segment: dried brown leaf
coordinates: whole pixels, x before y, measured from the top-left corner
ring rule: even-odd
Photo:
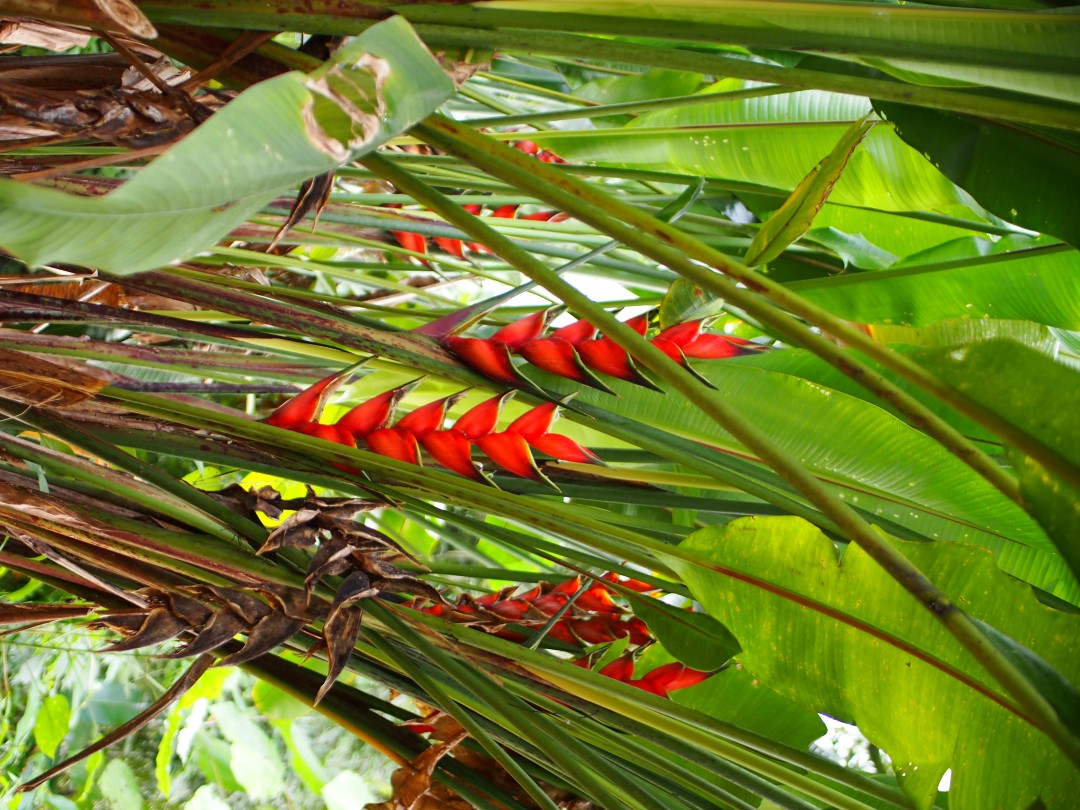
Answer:
[[[94,609],[89,606],[41,604],[0,603],[0,625],[16,625],[30,622],[37,623],[49,622],[73,618],[80,618],[85,616]]]
[[[323,625],[323,634],[329,665],[328,673],[315,698],[315,704],[319,703],[332,687],[345,667],[354,649],[361,624],[363,613],[362,609],[341,604],[336,604],[331,609]]]
[[[187,622],[173,615],[165,607],[158,607],[150,610],[138,630],[133,634],[122,641],[104,648],[101,652],[117,652],[131,650],[160,643],[175,637],[190,627]]]
[[[0,348],[0,387],[7,398],[32,406],[69,407],[93,397],[110,382],[114,375],[79,364],[43,359],[27,353]]]
[[[248,639],[241,649],[218,661],[216,666],[238,666],[270,651],[293,636],[306,624],[306,620],[289,618],[282,613],[272,613],[257,623],[248,635]]]
[[[246,631],[248,627],[240,617],[231,611],[223,609],[214,613],[203,629],[199,631],[195,638],[186,645],[161,657],[173,659],[188,657],[209,652],[226,643],[242,632]]]

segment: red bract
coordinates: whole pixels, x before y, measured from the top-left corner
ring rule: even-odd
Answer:
[[[476,480],[484,480],[482,475],[471,457],[471,446],[467,437],[460,430],[452,429],[444,431],[433,431],[420,437],[419,442],[431,457],[442,466],[468,478]]]
[[[557,415],[558,407],[556,403],[547,402],[535,407],[516,419],[508,426],[507,431],[519,434],[527,439],[547,433],[550,429]]]
[[[712,673],[695,670],[688,667],[679,662],[673,662],[654,669],[638,680],[628,681],[631,685],[665,698],[670,691],[686,688],[697,684],[708,678]]]
[[[507,204],[499,207],[493,211],[492,216],[496,218],[514,218],[519,206],[515,204]]]
[[[385,428],[374,431],[366,437],[367,446],[371,451],[389,458],[414,464],[419,464],[419,449],[415,436],[407,430],[396,428]]]
[[[760,350],[764,348],[743,340],[726,335],[702,334],[696,339],[682,347],[683,352],[687,358],[700,359],[721,359],[748,354],[755,350]]]
[[[527,443],[521,435],[504,431],[503,433],[493,433],[479,437],[475,440],[478,447],[498,466],[518,476],[538,480],[545,480],[537,465]]]
[[[418,408],[397,421],[395,427],[401,430],[407,431],[417,438],[421,438],[432,432],[440,429],[445,419],[448,408],[465,393],[459,392],[452,395],[436,400]]]
[[[552,338],[533,340],[521,346],[518,352],[523,358],[533,365],[548,372],[610,393],[610,389],[592,374],[585,365],[574,346],[566,340],[553,337]]]
[[[535,142],[528,140],[521,140],[512,144],[513,148],[526,154],[534,155],[540,152],[540,147]]]
[[[542,211],[536,212],[522,216],[521,219],[536,221],[554,221],[560,212],[553,210]]]
[[[701,333],[703,322],[702,320],[697,320],[674,325],[660,332],[656,337],[657,340],[667,340],[681,347],[698,338]]]
[[[455,421],[454,427],[465,435],[470,440],[489,434],[495,430],[502,406],[516,392],[510,391],[484,401],[472,408]]]
[[[675,362],[681,364],[685,364],[685,357],[681,348],[672,341],[657,338],[650,341],[652,345],[666,354],[671,359]]]
[[[599,674],[624,682],[628,682],[632,679],[634,672],[634,659],[632,654],[625,654],[606,665],[599,670]]]
[[[460,239],[445,237],[433,237],[433,241],[441,248],[448,253],[460,259],[464,259],[463,243]]]
[[[579,320],[573,323],[555,330],[551,333],[549,337],[564,340],[572,345],[576,346],[585,341],[594,338],[597,332],[596,327],[586,320]]]
[[[576,599],[575,604],[585,610],[599,612],[613,612],[617,607],[609,591],[602,584],[594,583]]]
[[[422,235],[417,233],[402,231],[391,231],[391,233],[402,247],[415,253],[426,254],[426,238]],[[430,266],[426,260],[422,259],[418,259],[424,266]]]
[[[452,336],[446,338],[446,345],[467,365],[488,378],[511,385],[520,385],[524,380],[513,366],[508,348],[503,344],[483,339]]]
[[[560,610],[569,600],[568,595],[557,593],[550,593],[534,598],[531,604],[546,615],[551,616]]]
[[[324,397],[328,392],[329,387],[340,378],[342,372],[337,372],[313,384],[280,406],[265,419],[266,423],[280,428],[294,430],[313,421],[321,409]]]
[[[614,572],[608,572],[602,575],[603,579],[616,583],[631,590],[642,593],[659,590],[659,588],[644,582],[620,575]]]
[[[539,311],[501,328],[490,337],[490,341],[505,345],[511,352],[515,352],[524,345],[536,339],[542,334],[551,313],[551,309]]]
[[[380,394],[348,411],[335,425],[340,428],[347,431],[354,437],[362,438],[374,431],[386,427],[389,422],[398,403],[407,391],[415,385],[416,380],[405,385]]]

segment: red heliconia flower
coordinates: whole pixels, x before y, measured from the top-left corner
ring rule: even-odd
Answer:
[[[633,383],[660,390],[639,371],[627,352],[608,337],[582,342],[577,348],[580,356],[585,365],[594,370]]]
[[[567,436],[548,432],[557,414],[557,403],[545,403],[528,411],[509,425],[506,431],[521,434],[534,449],[560,460],[581,463],[600,463],[600,460],[594,453]]]
[[[366,444],[371,451],[389,458],[414,464],[419,464],[419,449],[416,437],[411,432],[397,428],[382,428],[371,433],[365,438]]]
[[[523,345],[518,349],[518,353],[531,364],[558,376],[568,379],[611,393],[610,389],[591,373],[583,362],[574,346],[568,341],[555,337],[533,340]]]
[[[628,637],[631,644],[640,645],[650,642],[653,638],[645,622],[636,616],[633,616],[626,620],[615,623],[614,631],[618,638]]]
[[[569,645],[579,645],[580,641],[571,631],[568,625],[568,619],[564,618],[554,624],[550,629],[548,635],[551,638],[562,642]]]
[[[386,427],[392,418],[395,409],[400,400],[418,381],[414,381],[380,394],[353,408],[338,420],[336,426],[349,432],[353,437],[362,438],[379,429]]]
[[[465,259],[462,240],[449,237],[441,237],[437,236],[432,239],[438,246],[448,253],[460,259]]]
[[[441,429],[446,416],[447,410],[466,392],[462,391],[434,401],[418,408],[398,420],[394,427],[398,429],[407,431],[419,439],[430,433]]]
[[[537,480],[546,480],[536,464],[525,438],[516,433],[493,433],[479,437],[475,440],[478,447],[499,467],[521,477]]]
[[[541,151],[539,146],[534,142],[530,140],[520,140],[512,144],[513,148],[526,154],[533,155],[537,154]]]
[[[698,359],[720,359],[744,355],[765,349],[754,344],[732,336],[711,334],[702,334],[696,339],[682,347],[683,353],[687,358]]]
[[[585,610],[605,613],[614,611],[617,607],[610,593],[605,586],[599,583],[594,583],[576,599],[575,605]]]
[[[671,359],[680,365],[685,364],[685,356],[681,348],[674,342],[664,339],[656,338],[650,341],[652,345],[666,354]]]
[[[419,437],[419,442],[426,452],[440,465],[463,476],[476,480],[485,480],[471,456],[471,446],[469,440],[462,431],[452,428],[448,430],[441,430],[430,432]]]
[[[695,320],[674,325],[661,331],[655,338],[659,340],[668,340],[681,347],[689,343],[698,338],[701,333],[703,322],[702,320]]]
[[[528,618],[532,605],[527,600],[521,599],[510,599],[508,600],[501,600],[493,603],[487,608],[493,613],[501,617],[511,621],[518,621]]]
[[[692,669],[679,662],[673,662],[656,668],[639,679],[630,681],[630,685],[663,697],[668,696],[669,692],[679,689],[687,688],[702,682],[713,674]]]
[[[334,443],[351,447],[355,447],[356,443],[351,433],[338,427],[338,425],[324,424],[314,422],[294,428],[298,432]]]
[[[590,616],[581,618],[572,618],[567,621],[568,627],[573,637],[587,644],[597,644],[609,642],[618,638],[615,629],[619,622],[603,617]]]
[[[484,339],[450,336],[445,339],[446,345],[468,366],[492,380],[512,385],[518,385],[525,382],[511,362],[509,349],[503,344]]]
[[[645,336],[648,330],[649,320],[649,315],[646,313],[629,319],[623,323],[635,331],[641,336]]]
[[[417,233],[404,231],[391,231],[391,233],[402,247],[414,253],[426,254],[426,238],[422,235]],[[424,266],[430,266],[426,260],[422,259],[418,259]]]
[[[510,204],[497,207],[492,214],[493,218],[515,218],[515,216],[519,206],[516,204]]]
[[[582,319],[566,326],[560,327],[552,332],[549,337],[564,340],[572,345],[576,346],[583,342],[593,339],[597,332],[596,327],[586,320]]]
[[[543,332],[553,309],[541,310],[501,328],[488,339],[494,342],[503,344],[513,353],[524,345],[537,339]]]
[[[265,423],[281,428],[294,430],[315,420],[322,407],[323,401],[330,388],[341,376],[342,372],[336,372],[310,386],[277,408],[265,419]]]
[[[634,670],[634,660],[633,655],[628,653],[621,656],[603,667],[599,670],[599,674],[624,682],[629,682],[633,678]]]
[[[569,596],[561,593],[549,593],[537,597],[531,601],[533,606],[548,616],[552,616],[566,604],[569,600]]]
[[[556,219],[560,214],[560,212],[555,210],[546,210],[525,215],[519,218],[526,220],[535,221],[557,221]]]
[[[519,434],[527,439],[535,437],[549,432],[558,414],[558,404],[553,402],[547,402],[533,408],[516,419],[507,427],[507,431]]]
[[[614,572],[608,572],[602,575],[602,579],[616,583],[631,590],[641,593],[645,593],[653,591],[661,590],[657,587],[635,579],[623,576]]]
[[[483,206],[480,204],[471,203],[473,204],[463,204],[462,207],[464,210],[474,215],[479,215],[482,211]]]
[[[479,403],[456,420],[453,427],[460,431],[470,440],[489,434],[495,430],[503,404],[517,392],[509,391]]]
[[[565,595],[574,595],[581,587],[582,582],[580,574],[552,586],[550,592]]]

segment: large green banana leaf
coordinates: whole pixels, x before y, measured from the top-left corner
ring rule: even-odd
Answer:
[[[56,262],[87,266],[118,274],[132,274],[183,260],[209,248],[277,196],[305,180],[349,162],[424,118],[454,93],[454,85],[402,18],[393,18],[369,29],[312,75],[290,72],[249,88],[209,120],[118,189],[102,197],[89,198],[0,179],[0,247],[32,266]]]
[[[853,722],[891,757],[904,789],[923,810],[933,806],[939,781],[950,767],[953,773],[949,802],[950,810],[1043,806],[1050,809],[1074,806],[1080,775],[1047,738],[999,703],[990,678],[933,617],[859,548],[850,545],[840,560],[835,545],[815,528],[796,518],[756,518],[698,531],[680,546],[702,555],[733,575],[672,561],[695,597],[735,634],[743,648],[740,661],[761,682],[804,706]],[[1080,660],[1066,640],[1076,638],[1080,618],[1039,605],[1025,586],[1002,575],[986,552],[966,545],[896,542],[904,554],[971,615],[993,625],[1039,655],[1075,684],[1080,678]],[[832,614],[804,606],[808,602],[825,606]]]

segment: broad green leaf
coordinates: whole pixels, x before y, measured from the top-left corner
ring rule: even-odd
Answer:
[[[608,77],[594,80],[574,89],[574,95],[604,105],[688,95],[694,93],[701,87],[703,79],[702,74],[668,70],[653,70],[638,76]],[[627,115],[592,118],[593,123],[600,126],[617,126],[631,120]]]
[[[142,810],[145,806],[136,774],[128,764],[122,759],[112,759],[105,768],[99,782],[101,790],[111,810]]]
[[[657,639],[670,654],[691,668],[706,671],[717,669],[739,651],[738,642],[724,626],[709,615],[676,608],[658,600],[644,598],[632,600],[632,607],[635,614],[644,621]]]
[[[874,108],[896,126],[897,133],[904,141],[927,156],[933,164],[989,211],[1006,220],[1032,230],[1056,236],[1080,246],[1080,200],[1070,191],[1080,185],[1080,154],[1076,140],[1065,135],[1027,129],[1013,123],[1007,126],[988,120],[937,110],[878,101]]]
[[[116,190],[102,197],[83,197],[9,180],[0,181],[0,247],[32,266],[55,262],[76,264],[125,275],[183,260],[210,247],[276,197],[309,178],[346,164],[427,116],[454,92],[453,84],[402,18],[396,17],[368,29],[311,75],[290,72],[253,86]]]
[[[260,713],[270,721],[284,720],[291,721],[307,714],[310,710],[304,703],[280,689],[265,681],[259,681],[252,690],[252,700]]]
[[[369,783],[355,772],[344,770],[339,773],[328,783],[324,787],[321,794],[328,810],[350,810],[378,800]]]
[[[678,278],[671,285],[661,302],[659,310],[659,325],[662,330],[679,323],[707,318],[720,314],[723,310],[723,301],[706,292],[687,279]]]
[[[213,715],[225,737],[231,744],[230,769],[236,779],[253,799],[260,800],[270,799],[284,789],[284,765],[276,747],[269,736],[253,719],[242,712],[232,703],[222,701],[213,706]]]
[[[55,758],[59,746],[67,734],[71,717],[71,709],[68,699],[64,694],[59,693],[46,697],[43,701],[34,721],[33,734],[35,742],[40,750],[51,758]]]
[[[817,91],[808,91],[740,100],[708,103],[708,90],[702,92],[703,105],[645,113],[622,129],[587,132],[536,133],[533,139],[568,159],[606,166],[653,170],[739,182],[791,191],[843,137],[849,126],[872,111],[866,99]],[[853,155],[830,197],[833,202],[896,211],[936,208],[966,202],[966,196],[917,152],[902,142],[888,125],[878,125],[864,138],[863,148]],[[733,89],[729,81],[721,89]]]
[[[1046,355],[1011,340],[995,340],[953,348],[926,357],[927,365],[961,391],[987,406],[1043,445],[1057,451],[1075,470],[1080,467],[1080,375],[1075,369],[1055,361]],[[1074,573],[1080,578],[1080,492],[1022,453],[1015,452],[1022,493],[1033,514],[1047,532]]]
[[[724,361],[700,361],[694,367],[719,389],[734,408],[749,416],[785,450],[835,486],[840,496],[852,504],[925,534],[932,539],[978,541],[971,527],[995,536],[1004,544],[1016,543],[1054,553],[1053,546],[1030,516],[927,436],[879,408],[857,398],[791,376]],[[589,390],[580,392],[574,402],[583,402],[705,444],[742,450],[717,424],[699,411],[681,406],[679,398],[611,380],[618,398]],[[946,519],[947,528],[929,530],[922,525],[927,514]],[[542,384],[555,390],[570,389],[546,375]]]
[[[202,785],[195,792],[192,797],[184,806],[185,810],[229,810],[229,806],[218,794],[216,788],[212,785]]]
[[[1080,252],[1064,247],[1044,247],[975,259],[794,282],[789,287],[839,317],[860,323],[920,326],[955,318],[995,318],[1029,320],[1066,329],[1080,329]]]
[[[852,124],[835,146],[811,171],[799,184],[788,199],[764,224],[758,231],[746,252],[744,261],[749,267],[768,263],[807,231],[837,182],[855,150],[874,125],[864,118]]]
[[[853,237],[860,236],[876,247],[894,256],[905,257],[949,241],[971,235],[973,228],[977,234],[980,224],[966,207],[957,205],[936,210],[959,219],[948,223],[928,220],[901,213],[877,211],[849,206],[827,203],[816,216],[814,234],[824,228],[834,228]],[[774,205],[749,205],[762,219],[772,210]],[[969,227],[964,220],[972,222]]]
[[[739,659],[756,678],[805,707],[852,721],[892,757],[902,785],[919,807],[930,808],[945,769],[954,769],[949,808],[1026,807],[1040,799],[1047,808],[1071,807],[1078,788],[1076,770],[1046,737],[960,677],[995,695],[992,679],[924,608],[858,547],[849,545],[841,560],[832,541],[815,528],[796,518],[740,519],[721,528],[702,529],[680,547],[701,554],[737,576],[673,561],[696,598],[737,636],[744,650]],[[1074,685],[1080,677],[1080,660],[1073,654],[1080,618],[1039,605],[1026,587],[999,573],[990,555],[969,545],[895,542],[897,547],[969,614],[989,624],[1034,652]],[[941,663],[932,667],[921,654]],[[822,604],[829,613],[811,607]]]

